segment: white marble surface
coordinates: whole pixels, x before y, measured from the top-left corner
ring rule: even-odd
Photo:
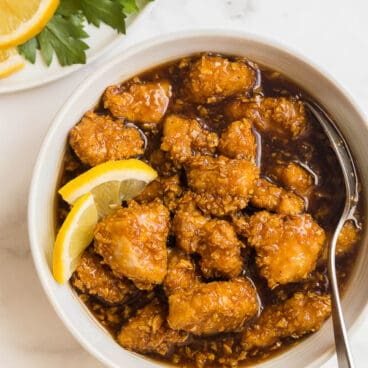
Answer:
[[[101,364],[81,348],[59,320],[47,300],[40,286],[32,261],[28,244],[26,218],[27,198],[32,169],[43,138],[54,116],[65,100],[83,79],[93,72],[104,60],[100,60],[65,79],[33,90],[0,96],[0,261],[0,367],[9,368],[27,367],[32,368],[65,368],[101,368]],[[364,110],[368,114],[368,24],[367,20],[368,4],[366,0],[217,0],[158,0],[157,5],[147,17],[140,22],[114,53],[120,52],[123,48],[154,35],[195,27],[225,27],[240,29],[269,37],[282,42],[308,56],[327,70],[349,90]],[[368,363],[368,322],[366,317],[351,339],[357,367],[366,367]],[[326,368],[337,367],[334,357],[322,367]],[[111,55],[106,55],[105,60],[111,59]]]

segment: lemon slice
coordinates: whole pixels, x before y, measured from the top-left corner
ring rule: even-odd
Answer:
[[[0,50],[0,78],[2,78],[6,77],[23,68],[25,65],[24,59],[20,56],[15,48],[10,48],[8,49]]]
[[[25,42],[40,32],[51,18],[59,5],[59,0],[0,0],[0,49],[11,47]]]
[[[128,159],[130,160],[109,161],[96,166],[72,180],[62,187],[58,192],[66,202],[72,205],[83,195],[89,191],[93,194],[98,212],[100,218],[112,213],[121,203],[121,201],[131,199],[141,193],[147,184],[154,180],[157,176],[157,172],[142,161],[135,159]]]
[[[94,229],[97,223],[98,219],[97,209],[92,195],[88,192],[77,200],[62,225],[57,235],[55,242],[53,256],[53,273],[54,277],[60,284],[64,284],[71,276],[77,266],[82,253],[92,241]]]

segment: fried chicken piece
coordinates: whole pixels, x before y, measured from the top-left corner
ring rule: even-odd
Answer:
[[[344,256],[355,246],[359,239],[359,229],[355,226],[353,221],[347,221],[343,226],[337,240],[335,255],[338,257],[340,256]],[[319,261],[327,262],[329,254],[328,244],[326,244],[324,248],[321,256]]]
[[[254,188],[254,192],[250,200],[250,202],[254,207],[266,209],[270,211],[275,212],[281,214],[291,214],[289,215],[298,214],[303,212],[305,208],[305,204],[303,199],[297,195],[273,184],[265,179],[259,179],[256,184]]]
[[[172,230],[176,237],[177,245],[187,252],[188,254],[196,252],[198,247],[199,242],[202,236],[202,227],[211,219],[207,216],[204,216],[197,208],[194,199],[194,194],[191,192],[186,192],[180,200],[179,204],[172,223]]]
[[[206,214],[211,214],[217,216],[223,216],[232,212],[245,208],[254,190],[255,185],[259,175],[259,169],[252,163],[246,160],[240,159],[229,159],[223,156],[215,157],[203,156],[199,156],[192,161],[186,169],[188,184],[195,194],[195,200],[199,208]]]
[[[121,121],[112,119],[111,117],[104,115],[98,115],[89,110],[83,117],[79,123],[72,128],[69,135],[69,143],[80,160],[85,164],[90,166],[94,166],[109,160],[116,160],[125,159],[143,154],[144,150],[144,142],[141,135],[138,130],[133,127],[124,126]]]
[[[231,102],[225,107],[225,113],[228,118],[232,120],[238,120],[244,118],[248,118],[261,133],[271,133],[278,138],[295,139],[302,135],[307,130],[308,124],[303,102],[291,98],[279,97],[275,98],[267,97],[265,98],[257,97],[253,99],[238,99]]]
[[[163,185],[161,182],[162,178],[158,177],[158,178],[148,184],[140,194],[135,197],[134,196],[134,201],[140,204],[145,204],[149,203],[158,198],[162,200],[163,190]]]
[[[316,263],[325,241],[325,232],[312,218],[309,214],[291,215],[272,214],[266,211],[261,211],[249,217],[249,224],[246,234],[248,243],[255,248],[257,254],[256,261],[260,275],[266,278],[270,288],[274,288],[280,284],[299,281],[308,277],[308,274],[315,269]]]
[[[240,252],[243,245],[238,239],[233,227],[226,220],[211,220],[209,216],[205,216],[197,209],[192,192],[187,192],[181,199],[173,220],[172,230],[176,237],[177,244],[189,254],[198,253],[201,257],[200,265],[203,275],[208,278],[215,277],[226,277],[230,278],[238,276],[242,269],[243,261]]]
[[[338,238],[336,246],[336,255],[342,255],[347,253],[357,242],[359,238],[359,232],[352,221],[347,221],[344,225],[338,237]]]
[[[130,281],[125,278],[117,278],[110,269],[103,265],[101,260],[98,255],[87,249],[83,254],[75,271],[72,277],[72,284],[83,293],[93,295],[109,304],[121,304],[128,298],[137,291],[137,290]]]
[[[196,275],[195,264],[191,259],[189,255],[182,250],[178,248],[174,248],[169,252],[168,263],[168,268],[166,277],[163,284],[166,295],[170,295],[174,293],[179,290],[191,289],[194,286],[200,282],[200,277]]]
[[[178,204],[179,199],[183,193],[183,189],[181,185],[179,175],[175,175],[170,177],[165,178],[161,178],[162,192],[162,198],[163,202],[171,211],[175,210]]]
[[[287,188],[301,195],[306,195],[310,191],[313,186],[314,182],[312,175],[305,169],[299,165],[293,162],[290,162],[286,164],[276,165],[272,168],[272,172],[280,183]]]
[[[240,277],[229,281],[213,282],[205,284],[201,284],[186,290],[181,290],[169,296],[169,308],[168,323],[170,327],[176,330],[183,330],[197,335],[239,331],[243,327],[244,323],[254,317],[257,313],[259,309],[256,290],[250,281]]]
[[[117,337],[117,339],[120,345],[129,350],[144,353],[155,353],[164,356],[168,354],[173,349],[175,345],[182,345],[188,340],[189,334],[183,331],[176,331],[168,327],[166,320],[166,311],[156,298],[150,303],[138,311],[136,315],[130,318],[127,324],[122,327]]]
[[[224,57],[205,55],[190,65],[187,78],[184,83],[184,88],[191,101],[200,104],[209,104],[218,102],[228,97],[240,92],[247,92],[252,88],[255,82],[255,71],[248,66],[244,62],[236,61],[232,62]]]
[[[236,233],[241,236],[246,237],[248,233],[249,225],[249,217],[251,216],[245,215],[240,211],[239,212],[233,213],[231,215],[231,222],[233,226]]]
[[[206,278],[221,277],[232,278],[237,276],[242,272],[243,260],[241,254],[241,249],[243,245],[238,239],[234,229],[227,221],[221,220],[211,220],[203,226],[201,239],[197,251],[201,256],[200,266],[203,274]]]
[[[159,177],[155,180],[148,184],[142,193],[137,196],[134,200],[139,203],[148,203],[156,199],[156,198],[160,198],[169,210],[172,211],[177,207],[177,203],[179,199],[182,194],[183,190],[180,184],[180,180],[178,175],[174,175],[170,177]]]
[[[168,153],[163,151],[160,149],[156,149],[150,154],[149,158],[149,162],[152,167],[157,171],[158,171],[159,175],[166,176],[171,176],[175,174],[179,173],[182,168],[182,164],[177,164],[170,160],[168,156]]]
[[[129,87],[113,85],[107,88],[104,93],[103,98],[104,108],[109,110],[113,116],[126,119],[133,122],[145,124],[145,128],[154,128],[161,120],[167,109],[171,95],[171,86],[168,81],[163,80],[158,82],[149,82],[145,83],[141,82],[133,83]]]
[[[257,322],[249,326],[244,332],[242,338],[242,345],[244,349],[248,351],[257,348],[265,348],[270,346],[282,339],[288,337],[296,339],[306,334],[319,330],[324,322],[331,314],[331,303],[330,296],[326,295],[319,295],[312,292],[304,293],[295,293],[292,297],[281,304],[268,306],[263,311]]]
[[[254,135],[252,131],[252,127],[250,122],[246,119],[241,119],[243,120],[234,121],[222,132],[219,143],[219,152],[225,156],[230,158],[245,159],[254,162],[256,157],[256,140]]]
[[[153,288],[155,284],[161,284],[166,274],[167,268],[167,253],[166,244],[169,228],[169,212],[163,204],[157,201],[146,204],[140,205],[134,201],[129,201],[129,207],[118,209],[114,214],[107,216],[97,224],[95,231],[95,249],[103,258],[105,263],[109,265],[116,276],[130,278],[139,289],[149,289]]]
[[[218,144],[218,138],[217,134],[209,131],[201,127],[197,120],[184,118],[177,115],[170,115],[165,119],[164,124],[162,141],[160,149],[168,153],[168,157],[176,163],[181,164],[186,162],[194,156],[200,154],[213,154]]]

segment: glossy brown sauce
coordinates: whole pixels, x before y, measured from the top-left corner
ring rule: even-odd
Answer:
[[[303,136],[293,141],[289,141],[287,145],[271,135],[256,132],[261,150],[261,175],[275,182],[271,173],[273,165],[279,161],[293,161],[300,164],[314,175],[315,183],[312,194],[306,198],[307,210],[325,230],[327,235],[331,235],[339,217],[345,198],[343,178],[338,162],[325,134],[313,117],[309,114],[309,129]],[[155,356],[154,358],[174,363],[181,367],[195,367],[195,352],[202,351],[213,363],[206,363],[205,367],[228,367],[233,359],[240,361],[239,365],[247,365],[271,357],[296,344],[295,339],[287,339],[265,350],[256,350],[246,357],[239,343],[240,334],[230,333],[207,337],[192,337],[191,344],[176,349],[165,358]],[[173,88],[173,95],[166,115],[173,113],[180,114],[186,117],[195,118],[206,128],[219,133],[231,122],[226,119],[223,112],[227,100],[212,106],[201,106],[178,100],[178,92],[181,88],[186,70],[185,62],[177,61],[157,67],[138,76],[141,81],[169,80]],[[326,264],[322,259],[308,279],[298,283],[293,283],[270,290],[264,279],[260,278],[256,271],[254,250],[249,247],[243,250],[244,260],[244,274],[252,280],[256,287],[263,308],[278,301],[285,300],[297,291],[313,291],[324,294],[329,291]],[[123,306],[108,306],[94,297],[83,294],[81,298],[95,316],[111,333],[114,338],[121,327],[135,311],[144,305],[156,295],[166,304],[166,299],[160,286],[150,293],[141,292],[134,296]],[[303,89],[281,75],[267,68],[256,66],[250,62],[251,67],[257,68],[258,78],[258,86],[254,92],[268,97],[291,96],[301,99],[314,100]],[[350,252],[337,260],[337,268],[342,292],[350,275],[359,246],[357,244]],[[76,167],[64,168],[60,186],[86,169],[68,148],[66,163]],[[148,158],[151,152],[160,147],[161,131],[157,135],[148,136],[146,151],[142,159],[148,162]],[[58,206],[58,224],[64,219],[68,209],[60,200]],[[95,109],[100,113],[109,114],[100,104]],[[250,213],[256,209],[247,207],[246,212]],[[356,215],[359,222],[359,206]],[[173,240],[169,238],[168,245]]]

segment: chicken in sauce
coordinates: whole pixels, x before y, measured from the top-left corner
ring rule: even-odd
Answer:
[[[82,256],[70,283],[96,317],[122,347],[182,367],[205,368],[238,367],[273,356],[277,351],[318,330],[331,313],[330,291],[326,275],[326,248],[344,202],[343,180],[337,160],[322,130],[303,104],[303,98],[311,98],[303,90],[278,73],[241,57],[205,53],[187,57],[155,68],[120,84],[107,87],[98,106],[86,113],[70,132],[61,183],[102,162],[136,157],[151,165],[158,173],[158,178],[152,182],[134,199],[122,203],[120,208],[100,220],[95,229],[93,241]],[[359,205],[355,220],[346,223],[339,237],[337,248],[338,274],[342,292],[350,273],[359,243]],[[65,215],[66,204],[59,202],[59,220]]]

